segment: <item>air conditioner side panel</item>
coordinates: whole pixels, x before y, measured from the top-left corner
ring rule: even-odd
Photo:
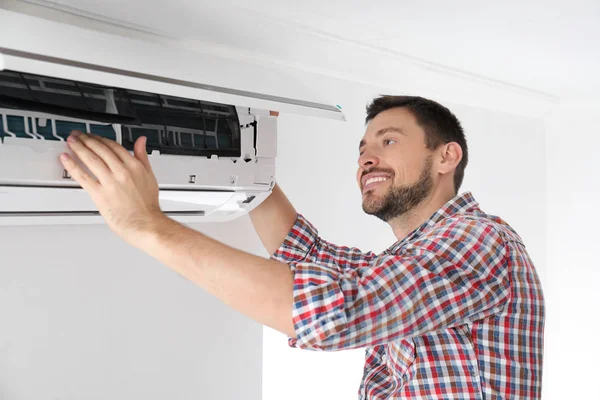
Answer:
[[[256,146],[257,150],[257,157],[264,158],[276,158],[277,154],[277,117],[271,116],[259,115],[257,118],[257,127],[259,134],[258,134]]]

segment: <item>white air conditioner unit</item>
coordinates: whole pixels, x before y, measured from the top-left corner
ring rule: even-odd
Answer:
[[[277,114],[287,112],[343,120],[344,116],[339,107],[225,87],[218,87],[206,82],[146,73],[143,69],[119,68],[118,57],[135,57],[146,62],[159,58],[161,54],[139,51],[132,54],[110,54],[111,64],[83,62],[79,59],[56,56],[42,51],[28,51],[22,46],[2,47],[7,43],[0,41],[0,225],[87,223],[99,223],[103,221],[90,197],[66,172],[59,161],[61,152],[70,152],[65,140],[73,129],[90,132],[116,141],[132,152],[135,139],[146,135],[150,163],[159,183],[161,210],[181,222],[224,221],[239,217],[258,205],[269,195],[275,182],[275,161],[277,150]],[[115,36],[96,33],[95,40],[115,40]],[[7,16],[0,13],[0,26]],[[56,24],[56,30],[66,29]]]

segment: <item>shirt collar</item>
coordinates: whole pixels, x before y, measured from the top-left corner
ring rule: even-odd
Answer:
[[[388,248],[386,252],[392,252],[396,250],[405,243],[413,240],[420,235],[427,229],[433,226],[444,219],[449,218],[457,214],[463,213],[469,210],[478,209],[479,205],[470,191],[468,191],[456,196],[450,200],[440,208],[427,220],[421,225],[410,233],[402,240],[398,241]]]

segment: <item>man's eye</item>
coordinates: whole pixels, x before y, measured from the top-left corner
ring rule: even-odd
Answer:
[[[390,142],[396,143],[396,141],[392,139],[386,139],[385,141],[384,139],[384,144],[386,145],[391,144]]]

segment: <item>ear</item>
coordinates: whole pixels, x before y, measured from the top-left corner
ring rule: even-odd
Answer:
[[[455,142],[451,142],[443,145],[440,148],[441,153],[440,154],[439,172],[443,174],[453,171],[458,165],[462,159],[463,154],[461,146]]]

